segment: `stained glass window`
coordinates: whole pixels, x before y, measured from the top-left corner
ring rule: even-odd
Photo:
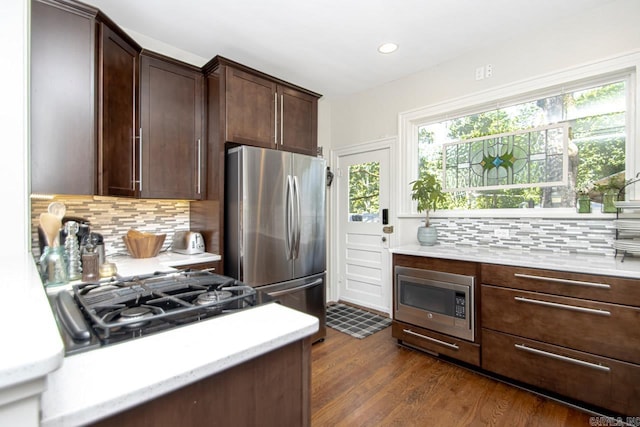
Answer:
[[[568,145],[568,124],[562,124],[537,128],[531,130],[500,134],[443,144],[444,189],[451,190],[496,189],[536,187],[563,185],[567,183],[568,161],[567,149]]]

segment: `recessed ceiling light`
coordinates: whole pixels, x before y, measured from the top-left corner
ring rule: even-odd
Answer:
[[[397,50],[398,49],[398,45],[394,43],[384,43],[378,47],[378,51],[383,54],[388,54],[393,52]]]

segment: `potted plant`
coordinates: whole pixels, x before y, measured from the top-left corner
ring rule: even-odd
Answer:
[[[602,212],[607,213],[616,213],[617,209],[615,205],[620,190],[625,186],[624,175],[622,174],[617,174],[603,180],[596,185],[596,190],[602,195]]]
[[[412,186],[412,192],[411,196],[413,200],[417,201],[417,206],[418,212],[425,212],[425,225],[418,228],[418,240],[422,246],[430,246],[435,244],[437,240],[437,231],[435,226],[430,225],[429,212],[436,209],[438,204],[443,202],[445,199],[440,182],[438,180],[436,175],[427,172],[422,174],[418,179],[410,183]]]
[[[576,209],[578,213],[591,213],[591,199],[590,194],[594,187],[593,183],[589,181],[582,186],[577,188],[576,192],[577,196],[576,203]]]

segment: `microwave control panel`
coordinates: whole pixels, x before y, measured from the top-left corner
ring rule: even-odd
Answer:
[[[456,318],[466,319],[466,297],[464,293],[460,292],[456,292],[455,295],[455,312],[454,314]]]

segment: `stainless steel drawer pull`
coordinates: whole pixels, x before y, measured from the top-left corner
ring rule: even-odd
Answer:
[[[449,343],[430,337],[411,331],[413,330],[407,329],[403,329],[403,332],[432,342],[451,348],[456,350],[460,349],[458,345]]]
[[[515,348],[519,350],[554,359],[563,361],[581,366],[590,368],[606,372],[610,372],[611,369],[605,365],[597,364],[565,356],[560,355],[530,347],[526,346],[523,344],[515,344]]]
[[[515,273],[514,276],[519,278],[523,278],[536,280],[547,281],[565,284],[571,285],[591,287],[599,288],[604,289],[610,289],[611,286],[608,284],[589,282],[580,281],[565,279],[549,277],[532,275],[527,274]]]
[[[513,298],[517,301],[551,307],[563,309],[585,313],[594,314],[604,316],[610,316],[611,314],[609,311],[603,310],[594,309],[570,305],[538,300],[522,297],[517,296]]]

